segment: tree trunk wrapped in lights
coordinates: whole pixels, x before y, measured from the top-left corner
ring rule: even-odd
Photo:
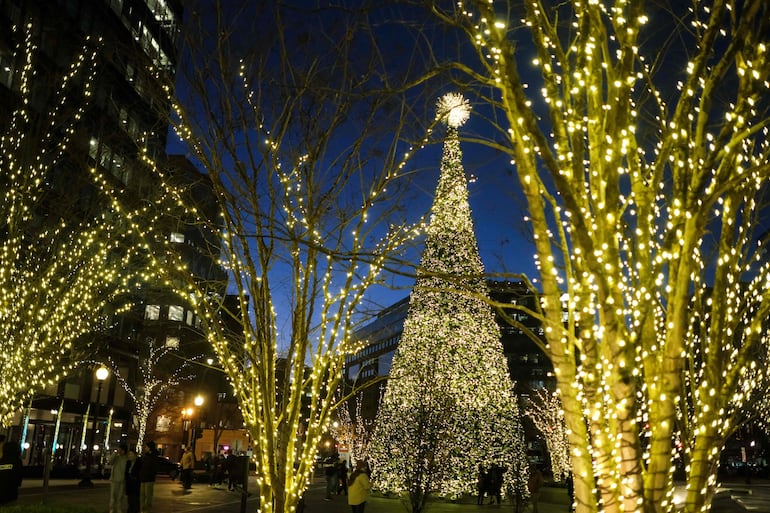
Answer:
[[[500,333],[488,301],[488,293],[473,227],[457,128],[467,119],[469,106],[459,95],[450,94],[439,101],[439,117],[447,121],[448,130],[426,243],[399,345],[376,421],[371,449],[374,486],[386,492],[409,493],[412,512],[422,511],[430,494],[455,497],[476,492],[480,465],[489,468],[494,464],[506,469],[505,482],[522,496],[526,496],[527,462],[517,405],[500,340]]]
[[[763,0],[669,3],[670,12],[642,1],[526,1],[522,6],[475,0],[459,2],[452,11],[433,10],[440,19],[464,30],[476,48],[484,72],[456,64],[499,95],[488,99],[507,119],[501,131],[528,204],[540,274],[541,310],[533,312],[545,324],[545,350],[553,362],[568,429],[579,511],[667,512],[675,508],[672,475],[675,438],[683,443],[687,488],[684,509],[693,513],[707,510],[715,488],[715,472],[722,445],[745,417],[750,401],[767,384],[766,320],[770,305],[767,259],[761,260],[761,208],[770,175],[768,133],[770,6]]]

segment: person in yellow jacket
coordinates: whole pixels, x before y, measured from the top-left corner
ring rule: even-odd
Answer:
[[[368,474],[366,473],[367,465],[365,461],[359,460],[356,464],[356,468],[348,480],[348,503],[351,507],[353,513],[364,513],[364,509],[372,487]]]
[[[184,489],[186,490],[191,489],[193,473],[195,462],[194,456],[192,448],[187,448],[183,454],[180,462],[181,468],[181,478],[180,480]]]

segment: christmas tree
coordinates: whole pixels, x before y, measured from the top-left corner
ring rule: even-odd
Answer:
[[[518,409],[501,344],[499,328],[486,298],[488,293],[472,221],[458,131],[469,115],[468,102],[459,95],[449,94],[438,100],[438,116],[448,123],[439,179],[426,236],[426,243],[398,349],[377,419],[371,451],[374,485],[383,492],[409,493],[413,512],[422,510],[430,493],[451,497],[476,492],[479,469],[496,465],[506,469],[504,476],[507,490],[525,496],[526,457]]]

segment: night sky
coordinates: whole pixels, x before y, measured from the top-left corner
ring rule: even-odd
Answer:
[[[520,194],[517,178],[507,156],[480,143],[462,142],[463,164],[469,179],[469,196],[481,255],[487,273],[502,279],[504,274],[525,273],[532,281],[537,279],[533,256],[534,251],[524,218],[524,201]],[[425,13],[403,6],[397,8],[385,6],[369,12],[368,17],[383,54],[383,68],[397,75],[409,76],[421,73],[428,64],[421,60],[451,58],[459,52],[467,51],[467,41],[436,26]],[[331,36],[341,29],[336,12],[316,9],[317,2],[301,0],[288,3],[297,6],[281,12],[289,29],[282,34],[290,44],[297,44],[296,57],[299,63],[306,56],[307,48],[325,44],[324,33]],[[442,144],[438,132],[431,145],[421,150],[410,164],[410,187],[414,195],[409,202],[408,213],[416,219],[430,208],[438,179]],[[231,32],[233,48],[244,51],[270,40],[274,15],[264,2],[250,2],[253,7],[233,14],[236,30]],[[435,114],[435,101],[446,92],[456,90],[447,77],[439,77],[422,85],[415,92],[414,117],[429,123]],[[414,281],[408,277],[386,278],[398,290],[374,289],[367,297],[375,304],[366,307],[376,311],[377,306],[387,306],[406,296]],[[477,103],[469,121],[462,129],[459,136],[480,139],[499,138],[499,134],[485,122],[485,106]],[[194,66],[200,66],[201,55],[192,55],[183,49],[177,83],[178,91],[185,92],[185,76]],[[192,13],[206,13],[211,7],[207,1],[187,10],[188,22]],[[186,153],[175,136],[170,136],[169,153]],[[422,248],[421,243],[407,257],[416,264]],[[362,54],[370,47],[364,41],[361,45]]]

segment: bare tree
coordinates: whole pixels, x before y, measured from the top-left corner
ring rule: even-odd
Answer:
[[[122,374],[119,368],[114,362],[110,362],[114,374],[133,402],[137,421],[137,450],[141,450],[147,433],[148,421],[155,412],[158,401],[164,399],[168,393],[180,384],[193,378],[192,370],[187,362],[180,362],[175,358],[176,365],[164,365],[162,360],[171,353],[172,349],[164,345],[158,345],[153,337],[146,337],[139,352],[138,379],[130,379]]]
[[[233,388],[253,443],[263,511],[291,512],[306,489],[321,436],[328,431],[330,415],[338,405],[335,397],[345,357],[358,349],[350,339],[365,292],[380,282],[384,267],[394,265],[405,245],[419,233],[418,225],[404,224],[410,181],[406,179],[408,161],[427,140],[431,123],[420,119],[420,95],[412,95],[405,84],[412,74],[409,61],[380,50],[372,26],[360,10],[297,10],[280,2],[247,2],[244,7],[230,3],[192,6],[187,31],[186,61],[175,89],[170,84],[165,91],[173,105],[172,124],[191,161],[208,176],[222,216],[207,226],[222,237],[221,261],[230,274],[229,299],[187,273],[182,265],[171,265],[173,254],[167,253],[164,267],[182,295],[189,298]],[[166,196],[191,208],[182,191],[167,184]],[[399,74],[385,74],[386,61],[398,62]]]
[[[478,62],[456,64],[477,87],[479,96],[497,110],[501,139],[495,146],[509,155],[528,205],[540,274],[541,308],[530,313],[543,321],[546,343],[543,348],[553,362],[568,429],[578,511],[670,511],[673,507],[672,452],[674,436],[681,432],[687,466],[686,512],[706,511],[715,490],[715,474],[722,445],[742,420],[745,408],[766,373],[767,315],[770,308],[768,265],[757,244],[769,174],[768,103],[770,13],[764,0],[671,3],[665,8],[638,0],[619,2],[546,1],[497,3],[472,0],[445,11],[433,5],[433,12],[446,23],[464,30],[477,50]]]

